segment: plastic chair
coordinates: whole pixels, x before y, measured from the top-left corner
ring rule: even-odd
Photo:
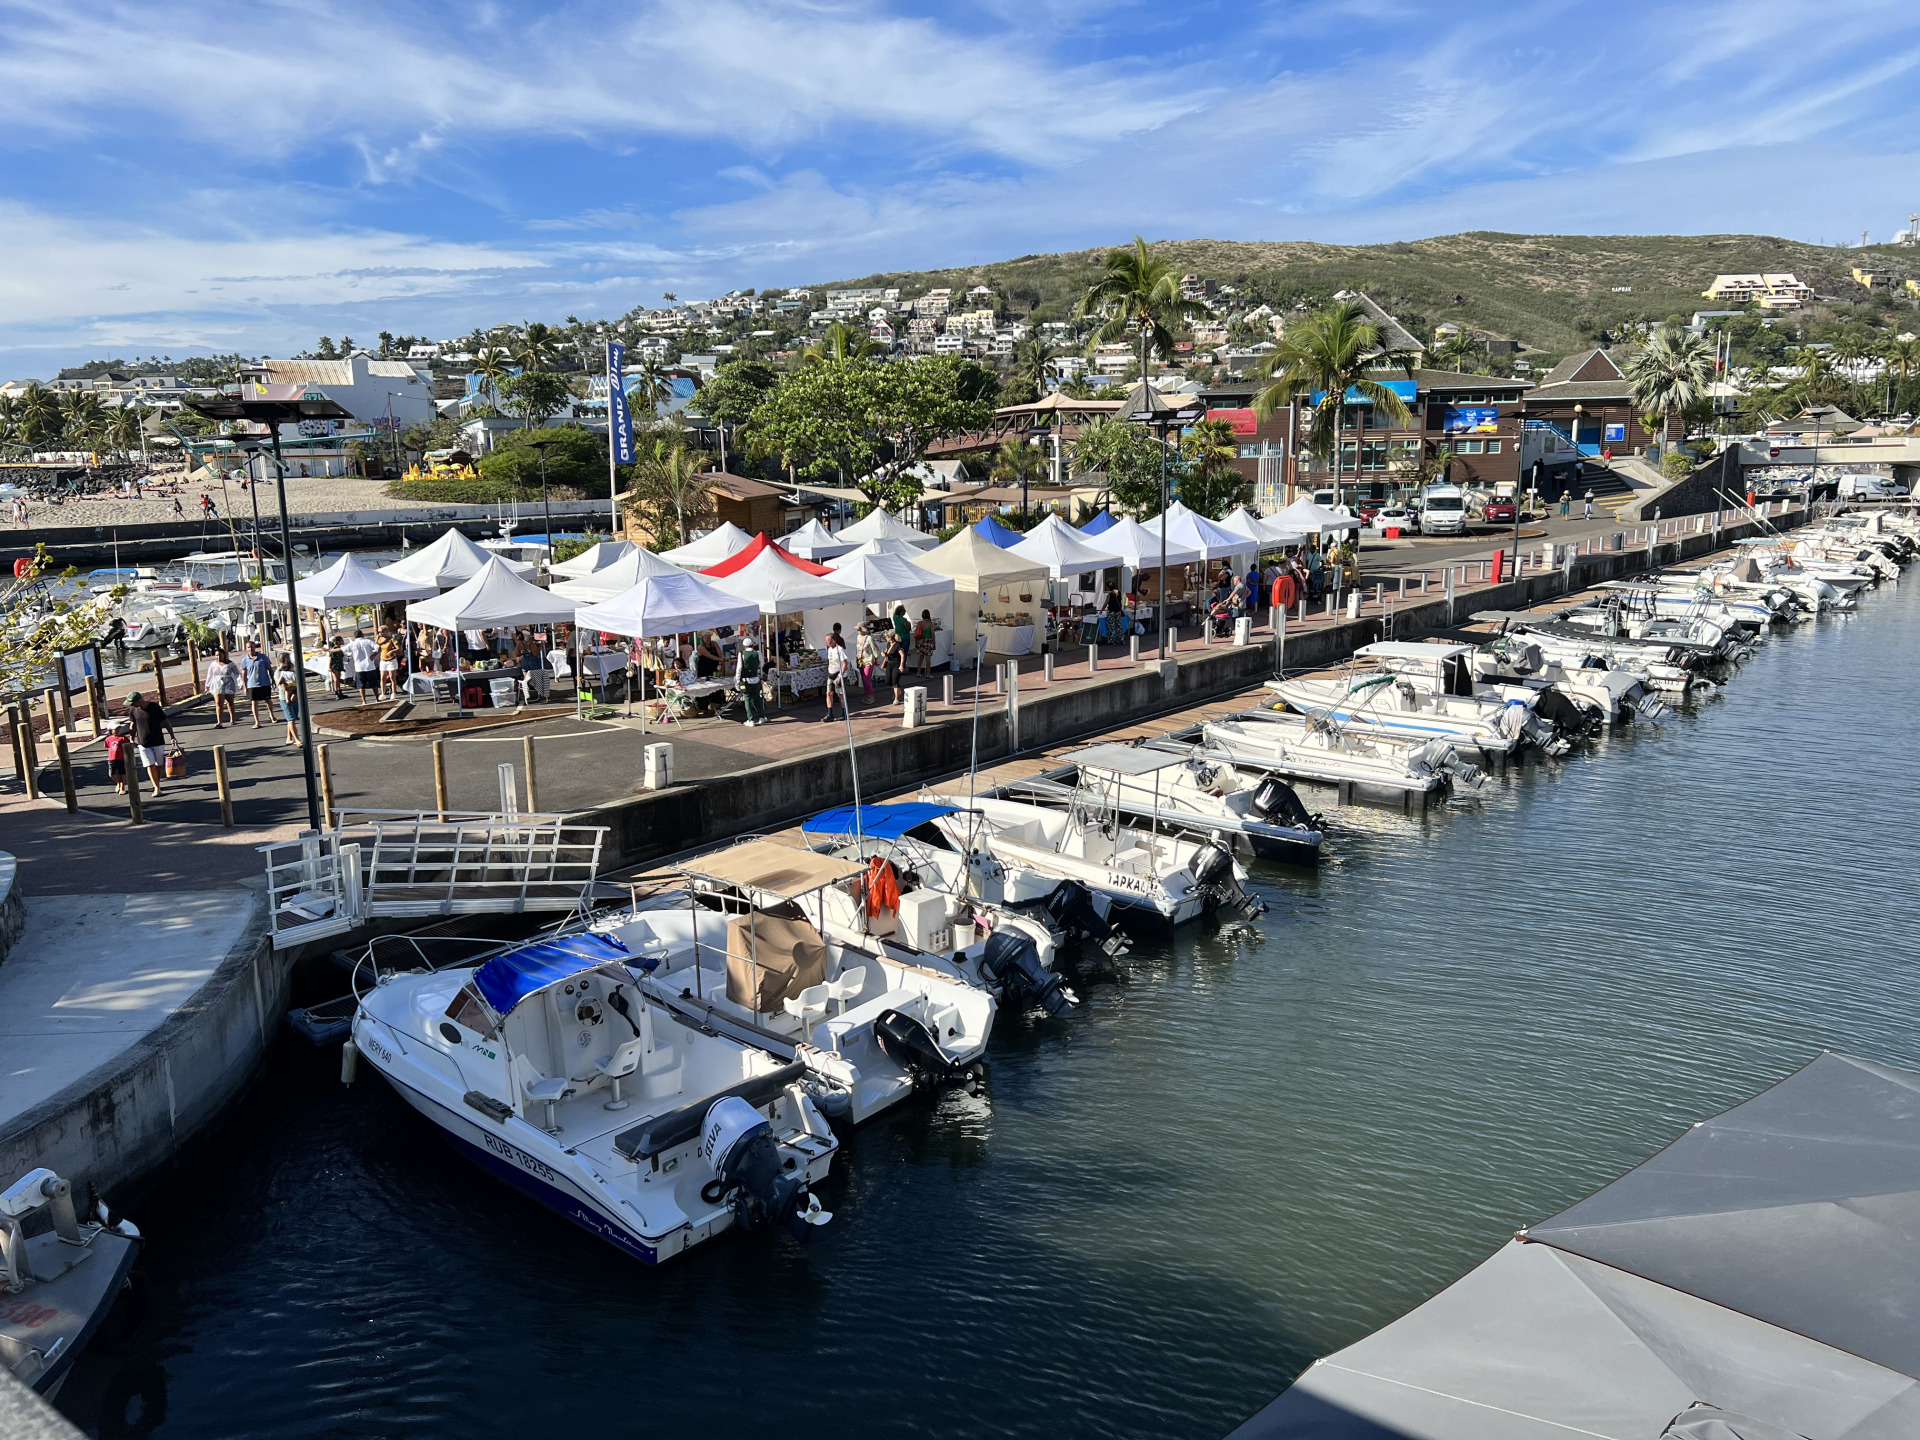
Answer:
[[[609,1111],[624,1110],[630,1104],[621,1097],[621,1078],[630,1074],[638,1067],[643,1046],[643,1038],[636,1036],[616,1048],[611,1054],[597,1058],[594,1062],[596,1069],[611,1081],[612,1098],[602,1108]]]
[[[843,967],[838,977],[829,981],[821,988],[825,990],[827,999],[836,1003],[836,1014],[844,1014],[848,1000],[857,995],[864,987],[868,973],[868,966]]]
[[[783,1008],[787,1014],[800,1020],[803,1034],[811,1029],[807,1018],[809,1014],[825,1015],[831,986],[827,983],[804,988],[797,997],[790,997],[783,1000]]]

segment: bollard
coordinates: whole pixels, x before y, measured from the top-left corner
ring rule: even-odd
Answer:
[[[661,742],[645,746],[643,750],[643,786],[651,791],[670,787],[673,782],[673,747],[671,743]]]
[[[1129,633],[1129,658],[1131,662],[1138,662],[1140,657],[1139,652],[1139,634]]]
[[[1007,667],[1007,685],[1006,708],[1008,720],[1010,750],[1017,752],[1021,749],[1019,692],[1019,674],[1017,663],[1011,661]]]
[[[56,735],[54,739],[54,749],[61,777],[65,808],[70,813],[76,813],[78,808],[73,769],[66,735]]]
[[[1406,599],[1407,593],[1407,576],[1401,575],[1398,579],[1398,597],[1399,601],[1403,606]]]
[[[1004,695],[1006,691],[1006,677],[1007,665],[1003,663],[995,665],[994,674],[994,695]]]
[[[1088,644],[1088,672],[1090,676],[1098,671],[1099,664],[1098,641]]]
[[[1384,582],[1376,582],[1374,602],[1377,609],[1384,609],[1385,602],[1384,595]]]
[[[440,817],[444,817],[449,808],[447,778],[445,764],[445,741],[436,739],[432,745],[432,756],[436,804],[437,811]]]
[[[927,707],[928,691],[924,686],[907,687],[904,693],[901,728],[906,729],[916,728],[925,724]]]
[[[1304,625],[1307,620],[1307,612],[1308,600],[1303,591],[1298,600],[1298,622]]]
[[[22,774],[27,797],[31,800],[39,799],[37,744],[31,703],[30,699],[23,702],[21,709],[24,724],[17,729],[25,762]]]
[[[1420,574],[1419,586],[1418,593],[1423,596],[1427,593],[1428,585],[1428,572],[1423,570]]]
[[[24,784],[26,773],[26,762],[22,736],[22,724],[19,707],[15,705],[8,705],[6,712],[15,776]]]
[[[58,705],[55,688],[49,687],[44,691],[43,698],[47,712],[49,724],[49,736],[50,740],[60,732]]]
[[[153,665],[155,677],[155,687],[156,693],[154,698],[164,705],[166,701],[166,682],[164,672],[164,660],[162,651],[156,650],[153,657]]]
[[[1337,592],[1329,590],[1325,596],[1326,612],[1326,617],[1331,620],[1334,616],[1337,602],[1336,597]]]
[[[1347,592],[1347,601],[1346,612],[1348,620],[1357,620],[1360,614],[1362,597],[1360,590],[1356,589]]]
[[[90,731],[93,738],[99,738],[102,734],[99,709],[104,708],[99,689],[100,682],[97,677],[88,676],[86,683],[86,696],[87,712]]]
[[[1177,653],[1179,648],[1179,627],[1171,625],[1168,629],[1168,653],[1173,654]]]
[[[1237,647],[1245,647],[1251,644],[1252,638],[1253,620],[1251,616],[1242,616],[1234,621],[1233,638],[1233,644]]]
[[[68,690],[63,672],[60,684],[57,688],[61,710],[63,727],[68,734],[77,733],[70,691]]]
[[[1043,670],[1045,682],[1049,683],[1053,682],[1055,674],[1055,658],[1053,652],[1048,651],[1043,654]]]
[[[222,827],[229,829],[235,827],[227,759],[224,745],[215,745],[212,749],[217,790],[220,806]]]
[[[140,778],[142,773],[137,750],[130,750],[126,762],[127,796],[131,823],[137,825],[144,823],[142,802],[140,792]]]
[[[535,755],[534,736],[523,736],[523,756],[525,775],[526,809],[530,813],[540,813]]]
[[[194,697],[201,693],[200,688],[202,682],[201,675],[200,656],[196,640],[190,634],[187,643],[187,661],[189,668],[188,698]]]
[[[318,757],[319,777],[322,799],[322,823],[325,828],[333,829],[335,812],[334,791],[330,767],[330,744],[322,744],[317,747]]]
[[[949,707],[954,704],[954,694],[955,676],[951,670],[943,676],[943,703]]]

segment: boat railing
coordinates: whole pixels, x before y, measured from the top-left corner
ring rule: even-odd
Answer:
[[[362,923],[364,905],[360,847],[342,841],[338,832],[308,833],[295,840],[258,847],[265,858],[269,921],[274,949],[282,949],[349,931]]]

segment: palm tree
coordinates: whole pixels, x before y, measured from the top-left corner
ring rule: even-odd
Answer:
[[[133,451],[140,446],[145,413],[128,404],[119,408],[112,414],[108,427],[108,438],[124,457],[131,460]]]
[[[58,439],[62,428],[62,414],[57,393],[47,390],[36,383],[28,386],[18,401],[17,415],[22,441],[31,448],[36,448]]]
[[[1048,340],[1039,331],[1031,331],[1014,346],[1012,374],[1016,377],[1030,380],[1039,396],[1044,398],[1047,393],[1047,384],[1057,352]]]
[[[1477,358],[1479,347],[1478,338],[1463,330],[1448,334],[1430,353],[1437,366],[1459,372],[1465,372],[1469,364]]]
[[[1343,301],[1302,322],[1290,325],[1278,347],[1261,362],[1260,375],[1272,381],[1255,396],[1255,415],[1264,420],[1282,406],[1303,401],[1310,405],[1309,450],[1333,458],[1335,503],[1340,501],[1343,457],[1341,451],[1345,411],[1350,403],[1367,403],[1397,426],[1407,424],[1411,415],[1402,398],[1374,376],[1377,371],[1394,367],[1411,377],[1412,357],[1383,346],[1379,330],[1358,301]]]
[[[997,483],[1008,486],[1020,486],[1024,492],[1030,486],[1043,484],[1047,478],[1049,462],[1046,452],[1022,439],[1010,437],[1002,441],[993,454],[989,476]]]
[[[1674,326],[1661,326],[1626,368],[1634,405],[1645,415],[1649,434],[1663,433],[1671,416],[1683,415],[1705,398],[1715,373],[1715,349],[1704,336]]]
[[[1894,414],[1896,380],[1900,391],[1904,396],[1907,384],[1920,370],[1920,339],[1893,339],[1885,343],[1880,351],[1887,377],[1886,413],[1890,416]]]
[[[513,357],[505,347],[495,344],[485,344],[476,351],[472,362],[473,372],[480,376],[496,410],[500,408],[500,385],[512,372]]]
[[[524,371],[550,371],[557,362],[561,347],[560,337],[553,327],[542,322],[524,322],[515,341],[513,357]]]
[[[670,517],[677,528],[680,546],[689,542],[689,525],[705,515],[711,476],[700,473],[701,454],[689,448],[675,426],[665,427],[641,447],[635,468],[633,491],[639,507],[656,525]]]
[[[63,439],[72,448],[92,448],[106,430],[107,418],[97,395],[90,391],[70,390],[63,393],[60,405]]]
[[[802,363],[806,365],[837,365],[864,358],[878,353],[881,347],[868,336],[836,320],[827,327],[820,340],[807,346],[802,355]]]
[[[674,397],[671,384],[657,355],[650,354],[640,362],[637,373],[626,386],[630,409],[637,404],[647,417],[657,414],[658,406]]]
[[[1076,309],[1077,317],[1102,316],[1102,321],[1088,341],[1088,350],[1132,332],[1138,337],[1142,381],[1146,380],[1149,351],[1165,360],[1172,356],[1174,343],[1170,322],[1206,316],[1208,307],[1181,295],[1179,276],[1171,263],[1154,255],[1142,238],[1136,235],[1132,249],[1115,249],[1106,255],[1101,276],[1087,289]]]

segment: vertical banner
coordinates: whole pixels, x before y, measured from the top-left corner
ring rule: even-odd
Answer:
[[[610,438],[610,450],[614,463],[624,465],[634,461],[633,432],[623,383],[624,347],[622,342],[609,340],[607,348],[607,368]]]

